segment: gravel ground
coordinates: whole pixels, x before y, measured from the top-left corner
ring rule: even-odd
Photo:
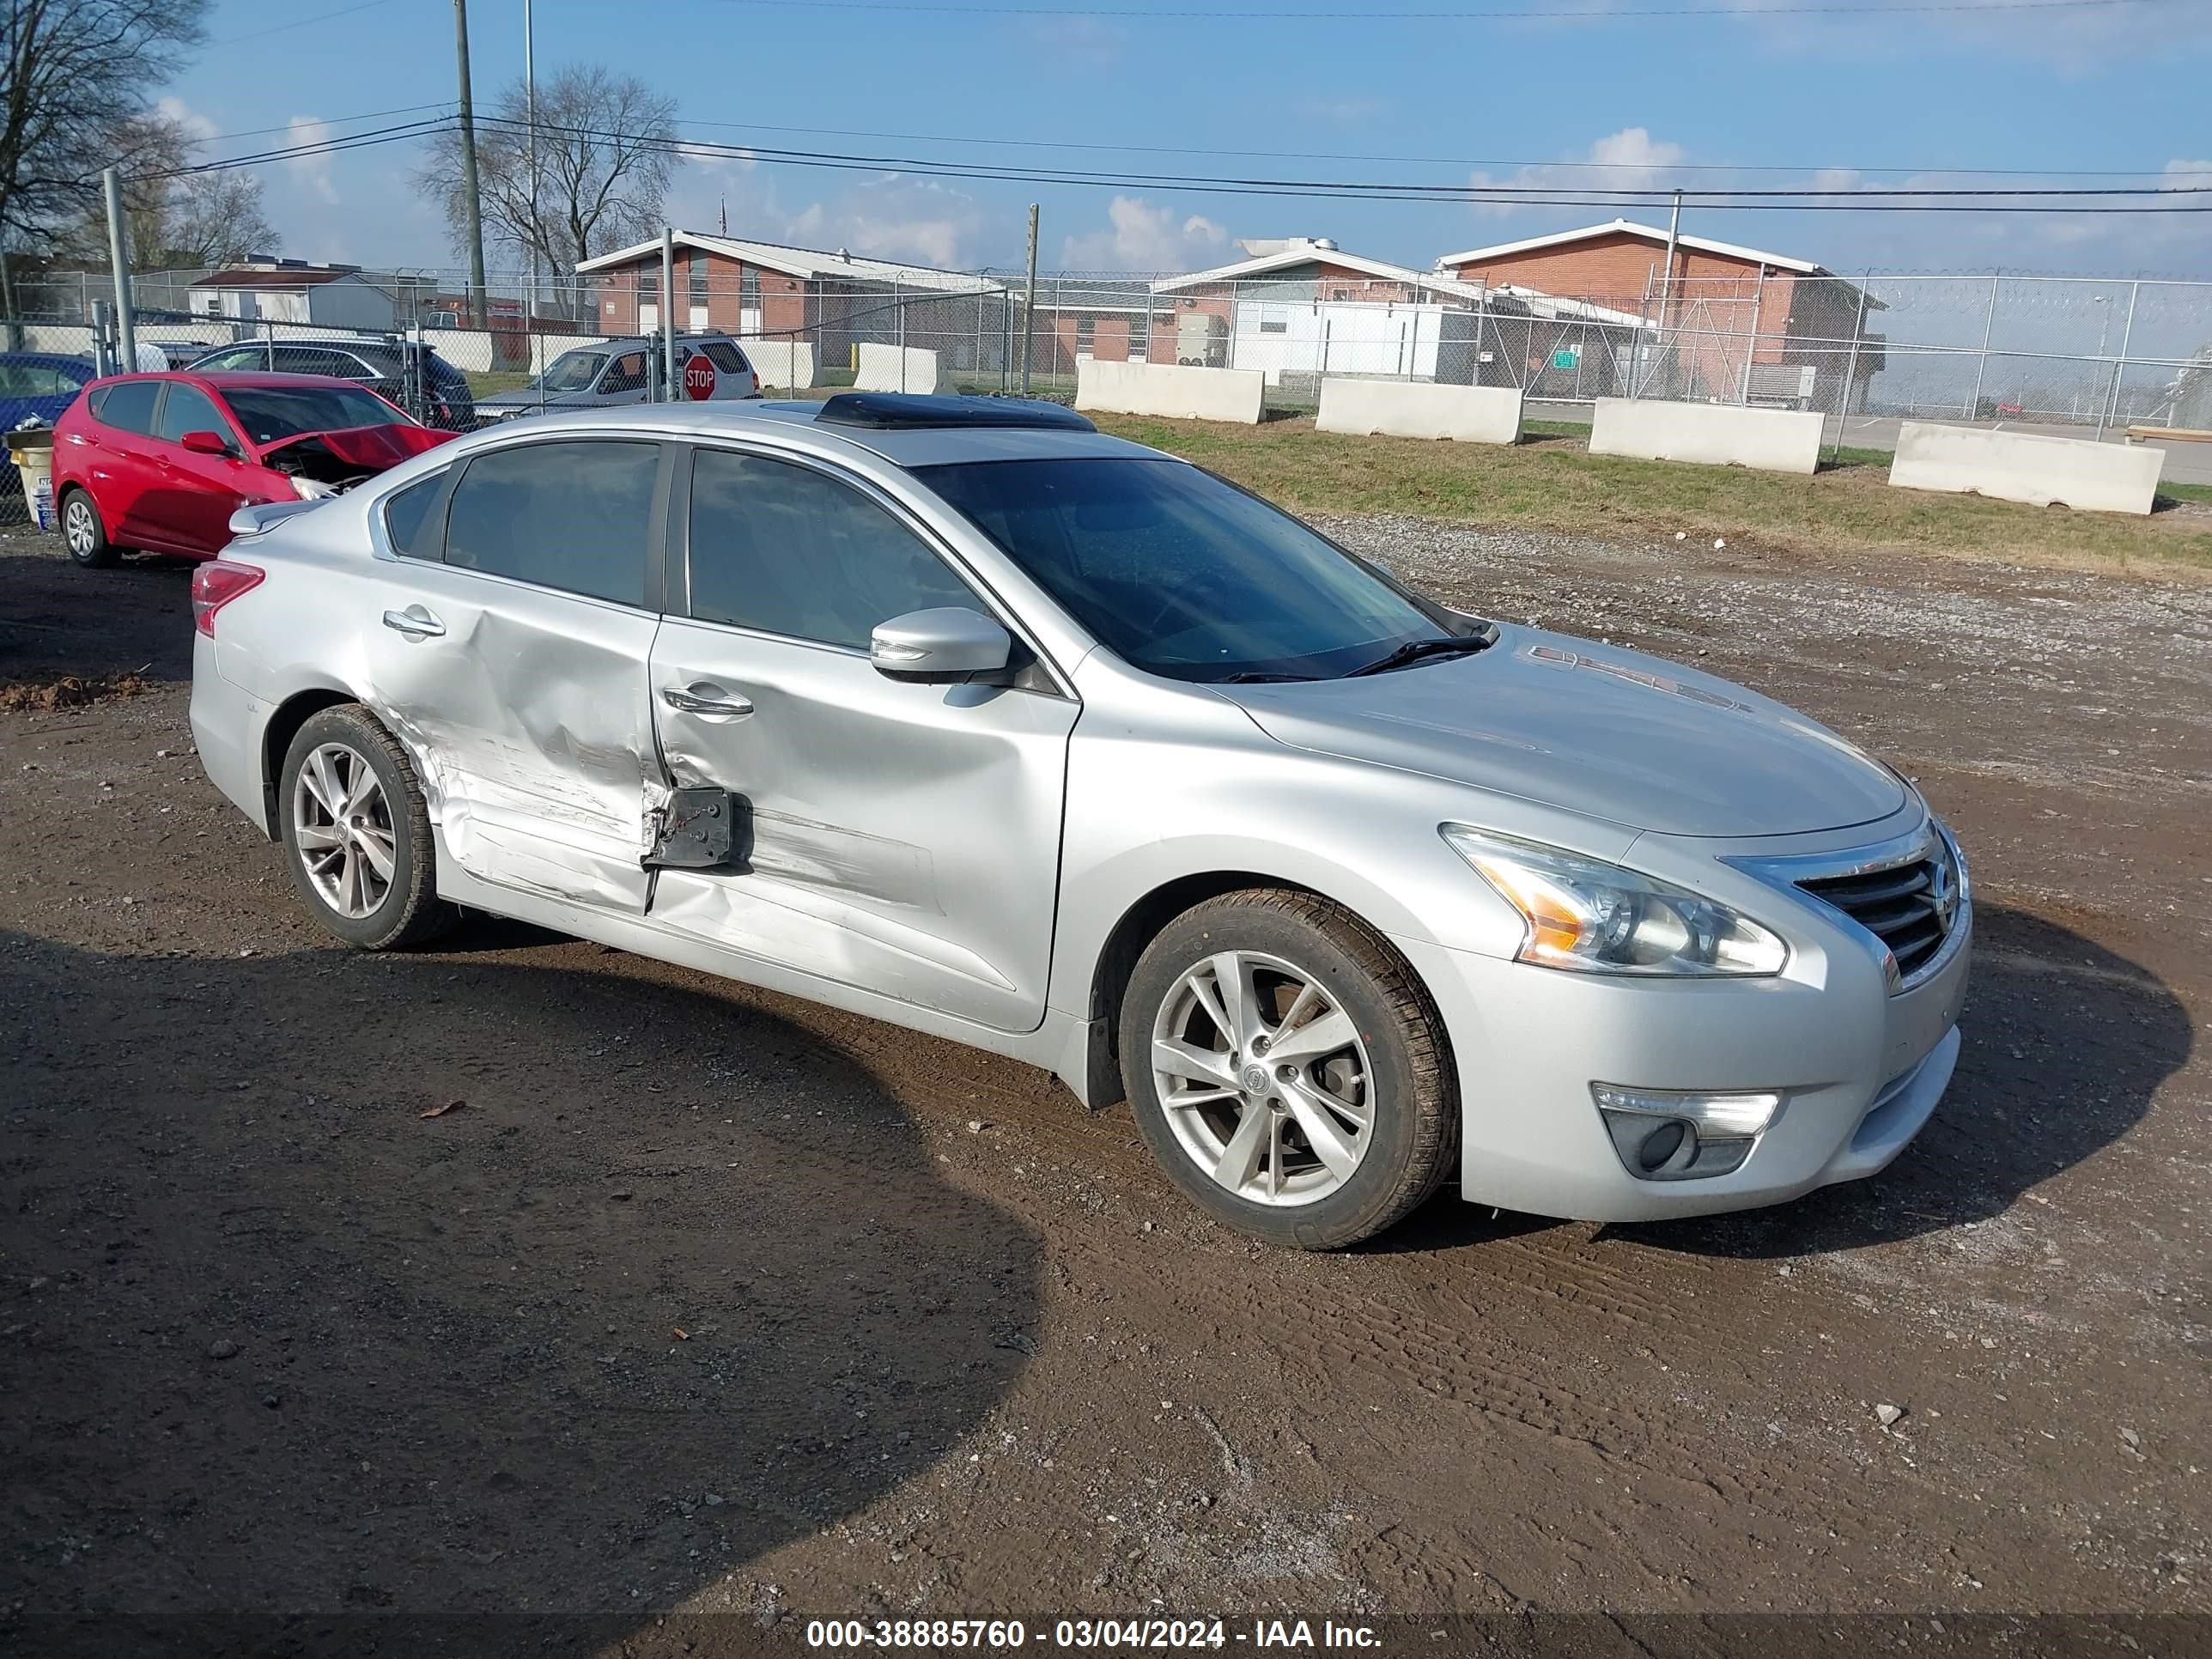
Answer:
[[[1594,1651],[1774,1651],[1774,1628],[1729,1622],[1746,1609],[1822,1615],[1787,1627],[1790,1644],[1931,1643],[1930,1625],[2124,1649],[2030,1617],[2129,1615],[2137,1651],[2182,1651],[2208,1628],[2206,1023],[2212,1018],[2212,589],[2042,571],[1479,533],[1373,519],[1333,528],[1449,601],[1674,654],[1791,701],[1896,760],[1954,821],[1974,858],[1981,929],[1959,1079],[1930,1129],[1885,1176],[1774,1211],[1704,1223],[1601,1229],[1435,1204],[1371,1248],[1324,1258],[1261,1250],[1201,1222],[1146,1159],[1122,1109],[1088,1116],[1039,1073],[882,1026],[531,930],[481,923],[440,951],[374,959],[337,948],[306,922],[274,851],[206,785],[189,752],[185,573],[159,563],[79,573],[43,538],[0,532],[0,1650],[80,1651],[745,1652],[823,1617],[1160,1614],[1403,1616],[1402,1651],[1434,1653],[1445,1614],[1490,1614],[1524,1637],[1577,1613]],[[537,1624],[388,1626],[379,1617],[497,1614]]]

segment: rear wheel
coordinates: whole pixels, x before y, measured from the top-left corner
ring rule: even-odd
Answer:
[[[73,561],[83,568],[111,567],[117,560],[118,550],[109,541],[101,516],[89,493],[74,484],[64,491],[60,505],[61,526],[65,544]]]
[[[349,942],[373,951],[402,947],[431,939],[451,926],[456,912],[434,892],[434,845],[426,805],[405,751],[361,705],[347,703],[319,711],[303,724],[287,751],[281,783],[283,836],[295,885],[323,927]]]
[[[1167,926],[1140,957],[1124,996],[1120,1032],[1123,1074],[1140,1133],[1179,1188],[1226,1225],[1268,1242],[1316,1249],[1346,1246],[1392,1225],[1431,1194],[1448,1174],[1457,1142],[1457,1103],[1439,1018],[1410,971],[1376,933],[1340,907],[1308,893],[1269,890],[1234,893],[1199,905]]]

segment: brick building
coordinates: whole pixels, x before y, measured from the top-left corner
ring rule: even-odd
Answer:
[[[1850,380],[1846,410],[1863,406],[1867,380],[1882,366],[1881,336],[1866,331],[1866,318],[1884,307],[1855,285],[1808,260],[1685,234],[1670,240],[1664,229],[1617,219],[1605,224],[1449,253],[1437,260],[1437,269],[1462,282],[1573,299],[1643,319],[1656,328],[1665,357],[1652,390],[1663,395],[1838,406],[1836,390]]]
[[[912,264],[679,230],[675,233],[674,276],[679,329],[724,331],[739,336],[791,340],[813,347],[822,365],[833,368],[847,365],[851,348],[862,341],[896,343],[945,351],[957,370],[996,367],[1005,329],[1006,285],[993,278]],[[610,336],[655,332],[661,325],[661,243],[656,240],[580,262],[576,270],[596,281],[598,331]]]

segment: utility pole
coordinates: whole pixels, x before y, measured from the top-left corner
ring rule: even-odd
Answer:
[[[475,139],[468,36],[466,0],[454,0],[459,93],[459,118],[465,204],[465,224],[469,258],[469,299],[472,325],[480,331],[488,327],[483,244],[481,215],[479,175]]]
[[[535,110],[532,0],[524,0],[524,45],[528,155],[528,180],[530,210],[530,241],[529,285],[525,301],[526,347],[534,331],[538,268],[538,173]],[[532,368],[535,373],[538,367],[533,361]]]
[[[664,350],[665,401],[680,402],[684,392],[678,377],[675,318],[673,228],[665,228],[662,241],[661,259],[662,313],[660,318]]]
[[[107,222],[122,373],[137,372],[134,311],[131,298],[128,228],[124,211],[119,178],[116,169],[111,166],[103,170],[102,178]]]
[[[1028,211],[1027,252],[1027,285],[1024,312],[1024,327],[1021,348],[1020,387],[1024,394],[1030,392],[1031,381],[1031,362],[1037,275],[1039,231],[1039,204],[1030,204]]]

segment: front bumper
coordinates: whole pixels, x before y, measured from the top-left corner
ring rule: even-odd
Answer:
[[[1660,981],[1563,972],[1404,939],[1396,941],[1435,998],[1452,1044],[1462,1096],[1461,1194],[1469,1200],[1546,1216],[1620,1223],[1720,1212],[1784,1201],[1820,1187],[1873,1175],[1887,1165],[1925,1123],[1950,1080],[1960,1045],[1956,1026],[1970,969],[1972,909],[1962,906],[1942,967],[1909,991],[1888,995],[1880,958],[1841,928],[1808,924],[1822,942],[1798,945],[1799,971],[1771,980]],[[1589,1092],[1598,1081],[1651,1090],[1783,1092],[1784,1102],[1739,1169],[1697,1180],[1651,1180],[1629,1173]]]

